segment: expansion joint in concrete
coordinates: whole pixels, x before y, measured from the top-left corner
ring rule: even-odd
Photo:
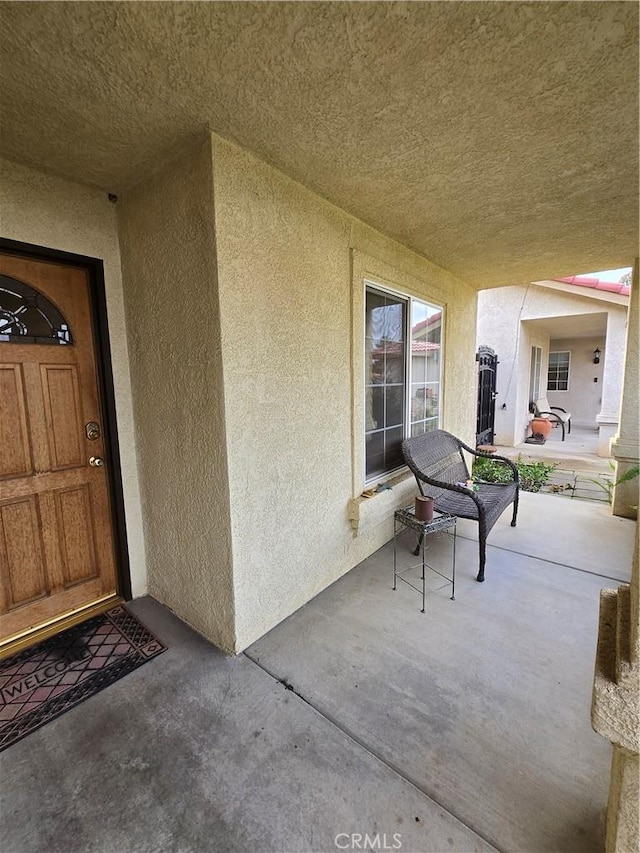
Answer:
[[[473,833],[484,842],[492,847],[497,853],[502,853],[494,842],[485,836],[436,798],[413,778],[409,776],[394,763],[386,759],[374,750],[365,742],[342,724],[334,717],[324,711],[305,696],[285,677],[280,677],[271,671],[259,660],[251,656],[248,651],[243,651],[243,655],[256,666],[286,690],[292,692],[311,709],[367,753],[375,760],[379,762],[426,798],[430,800],[468,830]]]
[[[494,549],[515,554],[533,560],[560,567],[566,569],[621,583],[624,579],[617,577],[611,576],[570,565],[563,562],[553,560],[549,558],[527,553],[514,549],[507,548],[503,546],[487,543],[487,550]],[[458,532],[458,539],[462,539],[472,542],[477,542],[477,540],[473,539]]]

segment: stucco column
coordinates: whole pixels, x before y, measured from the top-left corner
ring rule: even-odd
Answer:
[[[613,750],[605,835],[605,853],[638,853],[640,846],[639,824],[640,798],[639,784],[640,714],[638,699],[640,688],[640,655],[639,562],[638,528],[636,524],[636,545],[634,554],[631,585],[620,586],[617,590],[601,590],[599,630],[592,703],[592,725],[597,732],[612,742]]]
[[[593,728],[612,742],[613,748],[605,840],[605,853],[637,853],[640,849],[640,829],[639,825],[640,795],[639,785],[640,717],[638,698],[640,691],[640,584],[638,527],[636,527],[636,540],[631,585],[602,591],[598,646],[592,708]],[[639,379],[640,313],[638,263],[636,258],[633,274],[628,317],[625,365],[619,431],[612,443],[612,454],[617,462],[617,479],[637,465],[640,456],[639,417],[640,394]],[[613,513],[627,517],[637,515],[639,478],[635,478],[614,489]]]
[[[622,342],[625,338],[625,327],[626,317],[620,312],[609,311],[607,319],[607,327],[603,358],[603,368],[601,392],[601,406],[600,411],[596,418],[599,430],[598,455],[607,458],[611,455],[611,441],[618,432],[620,413],[621,391],[624,372],[625,354],[624,348],[614,342]]]
[[[639,262],[637,257],[634,264],[628,314],[625,364],[619,430],[611,445],[612,455],[617,462],[616,481],[639,464],[640,456],[640,302]],[[613,514],[633,518],[637,517],[640,478],[636,477],[615,487],[613,498]]]
[[[605,844],[605,852],[616,851],[620,853],[629,853],[640,850],[638,814],[639,792],[639,755],[614,744],[611,771],[609,802],[606,825]]]

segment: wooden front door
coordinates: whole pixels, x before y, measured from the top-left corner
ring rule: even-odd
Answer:
[[[50,622],[116,593],[116,577],[112,522],[91,315],[88,271],[60,263],[0,254],[0,641]]]

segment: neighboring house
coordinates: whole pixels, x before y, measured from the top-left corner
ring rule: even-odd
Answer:
[[[625,358],[626,325],[629,302],[630,286],[623,284],[614,284],[582,275],[554,280],[538,281],[531,284],[481,291],[478,302],[477,344],[491,347],[498,355],[495,443],[507,446],[519,445],[528,434],[529,402],[546,397],[551,405],[561,407],[572,414],[571,424],[599,431],[599,455],[609,457],[610,442],[618,430]]]

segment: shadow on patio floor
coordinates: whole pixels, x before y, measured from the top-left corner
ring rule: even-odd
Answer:
[[[8,853],[46,851],[253,851],[297,853],[343,849],[354,833],[424,853],[499,849],[587,853],[602,849],[600,821],[607,794],[610,745],[590,729],[589,712],[596,639],[599,589],[628,577],[635,524],[609,516],[606,507],[524,494],[518,529],[501,520],[489,538],[486,584],[476,584],[475,524],[459,522],[456,602],[439,579],[427,597],[427,612],[420,614],[420,597],[407,586],[392,592],[391,544],[386,545],[235,659],[225,657],[149,597],[129,605],[170,648],[163,655],[0,755],[3,784],[2,849]],[[450,542],[443,537],[429,544],[430,558],[448,567]],[[411,534],[405,533],[403,560],[410,561]]]

